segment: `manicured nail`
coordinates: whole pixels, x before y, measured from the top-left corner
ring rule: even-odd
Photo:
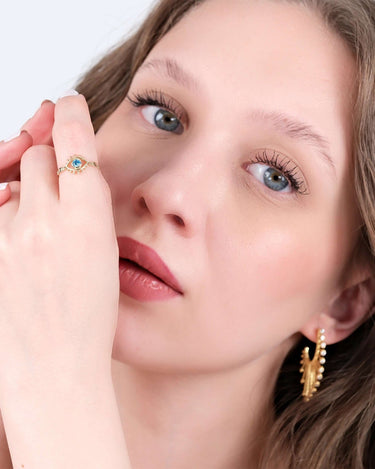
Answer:
[[[64,97],[69,96],[78,95],[79,93],[74,89],[70,89],[64,92],[64,93],[60,95],[59,99]]]
[[[54,103],[54,102],[48,99],[44,100],[41,104],[41,108],[44,104],[49,103]]]
[[[0,190],[5,190],[8,184],[7,182],[3,183],[0,183]]]

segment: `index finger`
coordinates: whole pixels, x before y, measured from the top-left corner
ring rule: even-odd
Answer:
[[[58,168],[62,168],[59,176],[59,183],[60,201],[73,205],[91,203],[98,197],[98,192],[103,188],[103,178],[98,166],[98,160],[95,142],[95,137],[88,106],[86,100],[81,93],[74,96],[66,96],[58,99],[55,106],[55,119],[52,134]]]

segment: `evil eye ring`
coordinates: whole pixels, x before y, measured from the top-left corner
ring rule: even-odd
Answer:
[[[74,174],[81,173],[88,166],[93,166],[98,167],[97,163],[92,161],[88,161],[80,155],[71,155],[73,156],[69,157],[65,166],[61,167],[57,170],[57,175],[59,176],[61,172],[65,171],[66,170]]]

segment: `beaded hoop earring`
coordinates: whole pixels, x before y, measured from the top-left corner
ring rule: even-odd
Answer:
[[[300,364],[302,365],[299,372],[303,373],[300,383],[304,385],[303,387],[302,396],[306,402],[310,400],[317,391],[323,376],[326,352],[326,346],[324,332],[325,334],[325,329],[318,329],[316,347],[313,359],[311,361],[309,354],[309,347],[303,348]]]

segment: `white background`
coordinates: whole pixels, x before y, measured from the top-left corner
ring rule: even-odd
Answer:
[[[113,45],[128,35],[144,18],[157,0],[69,0],[59,1],[37,0],[1,0],[0,47],[1,64],[0,69],[0,140],[17,133],[24,122],[33,115],[44,99],[56,100],[63,92],[72,87],[82,73],[92,65]]]

